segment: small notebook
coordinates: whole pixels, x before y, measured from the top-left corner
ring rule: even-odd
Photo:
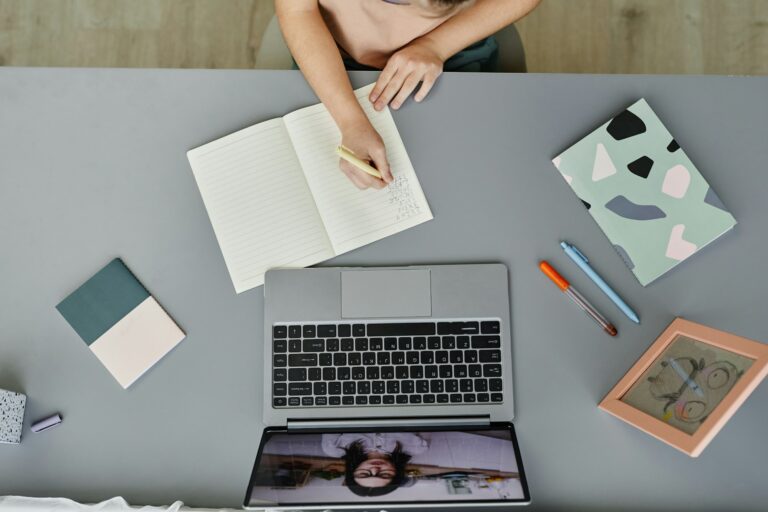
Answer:
[[[185,334],[121,261],[117,257],[56,306],[58,310],[94,354],[123,388],[127,388],[185,338]]]
[[[736,221],[644,99],[640,100],[552,160],[555,166],[580,199],[642,285],[647,285],[734,227]]]
[[[340,132],[326,108],[319,104],[295,111],[285,116],[260,123],[189,151],[187,155],[237,294],[263,284],[265,272],[271,268],[310,266],[428,221],[433,217],[389,110],[375,111],[367,98],[373,85],[354,91],[360,104],[384,142],[394,181],[382,190],[358,190],[339,169],[339,159],[335,151],[341,140]]]

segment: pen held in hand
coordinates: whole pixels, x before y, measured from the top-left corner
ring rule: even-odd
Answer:
[[[360,170],[378,179],[382,179],[381,173],[375,168],[360,158],[343,145],[339,145],[336,149],[337,156],[350,163]]]
[[[540,270],[546,275],[573,301],[605,331],[611,336],[617,336],[617,329],[603,316],[577,291],[546,261],[541,261],[539,265]]]

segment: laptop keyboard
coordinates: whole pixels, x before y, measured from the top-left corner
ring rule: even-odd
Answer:
[[[278,408],[360,406],[391,406],[417,404],[450,405],[503,402],[501,332],[499,319],[389,323],[347,323],[273,324],[273,406]]]

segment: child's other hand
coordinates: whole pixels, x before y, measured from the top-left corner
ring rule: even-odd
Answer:
[[[394,109],[398,109],[421,82],[423,82],[414,99],[418,102],[422,101],[430,91],[443,69],[443,60],[437,52],[422,38],[413,42],[392,55],[380,75],[369,97],[376,110],[382,110],[388,103]]]
[[[372,188],[380,189],[391,183],[393,179],[387,159],[385,147],[381,137],[366,118],[364,121],[357,124],[342,128],[342,145],[349,149],[360,158],[372,162],[374,167],[381,173],[383,179],[378,179],[364,172],[345,160],[340,159],[340,168],[355,186],[362,190]]]

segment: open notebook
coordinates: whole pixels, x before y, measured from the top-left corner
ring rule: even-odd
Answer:
[[[265,272],[271,268],[310,266],[430,220],[432,214],[388,108],[376,113],[367,98],[372,84],[354,92],[385,144],[394,182],[382,190],[359,191],[338,168],[338,157],[334,151],[341,141],[340,133],[327,109],[321,104],[297,110],[285,116],[260,123],[189,151],[187,155],[237,294],[263,284]]]

